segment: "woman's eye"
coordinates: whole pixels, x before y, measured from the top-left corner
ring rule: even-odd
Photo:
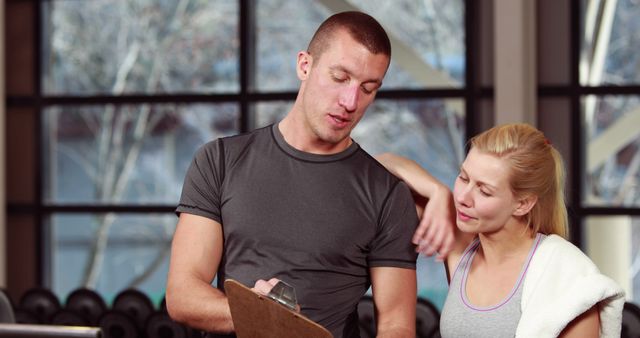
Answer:
[[[458,176],[458,177],[461,181],[466,182],[468,182],[468,178],[465,177],[461,175]]]
[[[484,196],[488,197],[492,196],[491,194],[485,191],[481,190],[480,189],[480,193]]]

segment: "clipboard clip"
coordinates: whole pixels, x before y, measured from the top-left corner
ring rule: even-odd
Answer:
[[[294,287],[283,281],[279,281],[271,290],[266,296],[271,299],[282,305],[283,305],[291,310],[296,311],[297,303],[297,299]]]

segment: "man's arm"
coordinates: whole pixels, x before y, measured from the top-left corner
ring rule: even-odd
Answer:
[[[166,293],[167,309],[172,319],[192,327],[209,332],[228,333],[234,330],[227,298],[221,291],[211,285],[221,260],[223,249],[223,238],[222,227],[219,223],[204,217],[185,213],[181,213],[172,242],[172,246]]]
[[[375,267],[371,269],[372,292],[376,311],[377,331],[377,337],[416,337],[416,312],[417,294],[416,271],[412,269],[385,267]]]

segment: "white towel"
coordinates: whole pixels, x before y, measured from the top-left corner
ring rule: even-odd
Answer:
[[[516,337],[523,338],[556,338],[568,324],[574,319],[597,304],[600,313],[601,337],[620,338],[622,315],[622,311],[624,304],[624,292],[613,280],[601,274],[593,262],[581,251],[569,242],[556,235],[550,235],[541,243],[533,257],[525,277],[521,307],[522,315],[516,333]]]

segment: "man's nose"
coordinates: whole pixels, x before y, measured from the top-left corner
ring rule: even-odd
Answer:
[[[356,85],[351,85],[342,89],[340,95],[340,99],[339,104],[348,112],[354,112],[357,107],[358,98],[359,94],[359,87]]]

